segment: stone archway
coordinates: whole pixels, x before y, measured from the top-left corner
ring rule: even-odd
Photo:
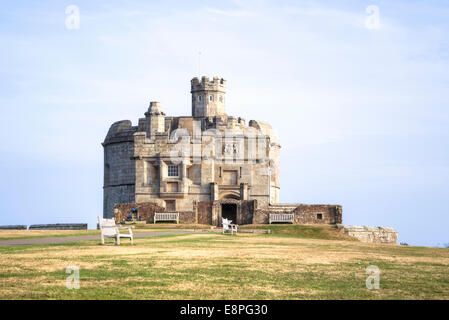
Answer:
[[[240,194],[236,192],[231,192],[233,191],[225,193],[221,195],[220,196],[220,200],[226,200],[230,199],[235,200],[240,200]]]
[[[236,199],[234,197],[230,198],[227,198],[219,200],[213,202],[212,215],[212,224],[218,226],[222,226],[222,218],[227,218],[232,220],[232,223],[239,224],[241,223],[241,201]]]

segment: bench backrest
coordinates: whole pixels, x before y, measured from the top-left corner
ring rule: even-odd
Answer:
[[[98,221],[100,229],[103,234],[104,235],[109,236],[113,236],[117,234],[118,233],[118,229],[116,227],[115,221],[112,217],[112,219],[106,219],[99,217],[98,216]],[[116,228],[111,228],[114,227]]]
[[[155,216],[156,220],[177,220],[178,218],[178,214],[180,213],[155,213]]]
[[[287,221],[293,221],[294,217],[294,214],[270,214],[270,220],[273,221],[282,221],[280,222]]]

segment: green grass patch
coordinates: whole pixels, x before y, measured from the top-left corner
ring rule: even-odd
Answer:
[[[246,225],[239,228],[244,229],[263,229],[271,231],[270,235],[279,236],[286,236],[293,237],[314,239],[335,240],[347,240],[358,241],[353,238],[338,232],[336,226],[330,225],[303,225],[281,224],[272,224],[270,225]]]

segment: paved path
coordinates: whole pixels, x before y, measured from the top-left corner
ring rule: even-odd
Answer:
[[[37,238],[18,239],[4,240],[0,240],[0,247],[10,246],[31,245],[37,245],[56,244],[73,242],[82,241],[92,240],[96,240],[100,241],[100,234],[96,235],[76,236],[53,237]],[[181,234],[186,234],[201,233],[201,231],[186,231],[180,230],[178,231],[173,231],[151,232],[134,232],[134,238],[139,238],[152,237],[164,235]],[[121,239],[125,244],[127,239]]]

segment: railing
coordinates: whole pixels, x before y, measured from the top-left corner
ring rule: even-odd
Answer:
[[[154,223],[156,223],[158,221],[176,221],[177,224],[179,224],[179,213],[155,213],[154,218]]]
[[[269,224],[271,224],[273,222],[283,222],[294,223],[294,214],[270,214],[269,217]]]

